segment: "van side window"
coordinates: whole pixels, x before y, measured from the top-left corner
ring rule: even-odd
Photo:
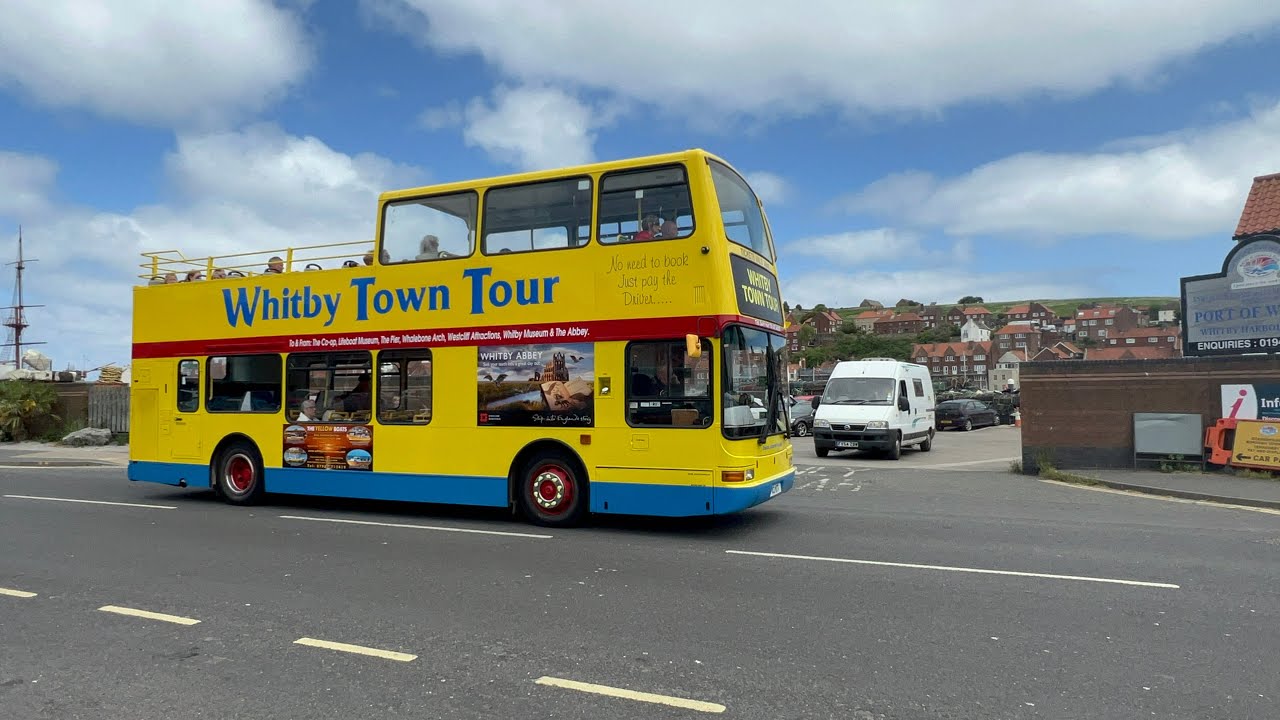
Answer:
[[[908,398],[909,396],[907,385],[905,380],[901,380],[899,384],[899,397],[904,398]]]
[[[914,393],[916,397],[924,397],[925,395],[923,382],[919,379],[913,379]]]

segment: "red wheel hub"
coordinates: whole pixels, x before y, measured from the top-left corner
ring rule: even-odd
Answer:
[[[530,494],[535,506],[544,513],[551,515],[561,514],[572,505],[574,494],[573,480],[565,469],[557,465],[547,465],[541,467],[532,474],[530,484]]]
[[[227,466],[226,475],[228,482],[236,493],[244,493],[252,488],[254,480],[254,468],[252,463],[243,456],[237,455],[231,459]]]

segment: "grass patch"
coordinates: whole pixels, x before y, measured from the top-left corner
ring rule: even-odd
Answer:
[[[1104,486],[1104,484],[1093,478],[1061,470],[1055,467],[1051,461],[1045,458],[1038,461],[1039,472],[1038,477],[1053,481],[1074,483],[1095,486]]]
[[[1234,476],[1244,478],[1270,480],[1280,480],[1273,472],[1248,468],[1239,468],[1234,471]]]

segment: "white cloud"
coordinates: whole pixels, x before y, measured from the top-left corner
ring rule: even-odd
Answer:
[[[820,259],[827,265],[838,265],[862,268],[885,261],[898,265],[904,264],[938,266],[962,265],[972,260],[973,250],[972,244],[966,237],[950,243],[948,248],[929,248],[919,233],[892,228],[877,229],[845,232],[805,238],[788,243],[780,254],[785,258],[811,257]]]
[[[423,172],[369,154],[345,155],[315,138],[289,136],[270,126],[259,125],[241,132],[181,136],[165,163],[168,177],[181,196],[171,204],[143,206],[127,214],[104,213],[81,207],[55,207],[24,227],[27,254],[40,259],[27,276],[27,303],[47,305],[31,311],[31,338],[50,342],[43,350],[61,367],[87,356],[90,363],[129,362],[131,288],[141,283],[141,252],[180,248],[187,258],[246,252],[265,252],[242,262],[261,265],[272,250],[327,243],[371,241],[378,192],[421,183]],[[16,251],[7,236],[0,249],[7,257]],[[348,252],[359,255],[364,248],[349,248]],[[324,266],[337,266],[338,260],[326,260]]]
[[[807,307],[822,303],[830,307],[854,307],[865,298],[876,298],[887,304],[905,298],[925,303],[935,302],[948,303],[966,295],[977,294],[994,301],[990,289],[997,288],[1004,299],[1087,297],[1097,295],[1098,289],[1085,282],[1063,280],[1060,276],[1047,273],[990,273],[935,269],[885,272],[870,271],[850,273],[823,271],[803,273],[787,277],[782,281],[783,297],[787,302]]]
[[[0,217],[11,217],[21,222],[27,217],[43,212],[48,206],[47,195],[52,188],[58,169],[57,163],[43,157],[11,152],[0,151]]]
[[[301,77],[311,63],[311,53],[296,14],[261,0],[222,0],[212,3],[177,3],[122,0],[105,5],[67,0],[22,1],[5,3],[4,20],[0,25],[0,85],[16,86],[42,104],[65,108],[84,108],[104,115],[138,122],[174,125],[223,121],[232,114],[260,109]]]
[[[611,123],[614,115],[588,106],[563,90],[542,86],[504,87],[496,88],[492,104],[482,98],[474,98],[465,109],[464,141],[470,146],[479,147],[496,159],[526,170],[573,165],[591,162],[595,159],[594,145],[597,130]]]
[[[527,82],[549,82],[607,90],[665,108],[748,112],[763,116],[804,113],[827,104],[855,111],[929,112],[975,100],[1031,99],[1087,93],[1118,84],[1147,82],[1172,63],[1233,39],[1274,29],[1280,18],[1280,4],[1244,0],[1090,3],[1084,9],[1077,3],[928,0],[907,3],[824,1],[802,5],[779,3],[746,6],[730,0],[658,0],[623,5],[584,0],[551,3],[522,0],[364,0],[365,14],[443,54],[478,53],[506,75]]]
[[[1147,238],[1187,238],[1213,234],[1231,236],[1253,177],[1280,170],[1280,156],[1273,150],[1280,145],[1280,103],[1258,110],[1246,118],[1205,129],[1191,130],[1157,137],[1132,138],[1109,143],[1110,151],[1083,154],[1023,153],[994,161],[955,178],[939,179],[926,173],[908,172],[883,178],[844,203],[848,210],[884,215],[908,225],[940,227],[951,234],[1016,234],[1034,237],[1118,234]]]
[[[465,118],[463,109],[459,103],[453,101],[443,106],[427,109],[420,113],[418,120],[423,127],[429,130],[437,130],[459,126],[463,123]]]
[[[790,185],[786,179],[779,175],[765,171],[758,171],[746,174],[747,182],[766,206],[785,204],[790,194]]]

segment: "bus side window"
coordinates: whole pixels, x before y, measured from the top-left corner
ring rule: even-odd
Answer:
[[[271,354],[212,357],[208,360],[206,412],[239,412],[276,413],[281,409],[282,397],[282,361],[280,355]]]
[[[199,407],[200,369],[199,361],[194,359],[183,359],[178,364],[177,403],[178,411],[187,413],[197,411]]]
[[[432,352],[428,349],[384,351],[378,354],[378,421],[383,424],[402,424],[425,425],[430,423],[432,415]]]
[[[634,342],[627,347],[628,362],[626,390],[628,423],[633,426],[656,426],[709,427],[712,421],[713,409],[711,391],[710,344],[704,340],[704,353],[702,358],[687,358],[685,340],[674,341]]]
[[[588,177],[574,177],[507,187],[493,188],[486,192],[484,201],[482,253],[489,255],[580,247],[586,244],[592,212],[592,180]]]
[[[473,235],[477,217],[478,197],[474,191],[462,193],[401,201],[387,204],[384,211],[381,246],[383,264],[425,261],[470,256],[474,250]]]
[[[682,238],[691,235],[694,229],[694,218],[687,176],[683,166],[673,165],[605,175],[601,183],[599,218],[599,238],[601,243],[608,244],[636,241]]]

